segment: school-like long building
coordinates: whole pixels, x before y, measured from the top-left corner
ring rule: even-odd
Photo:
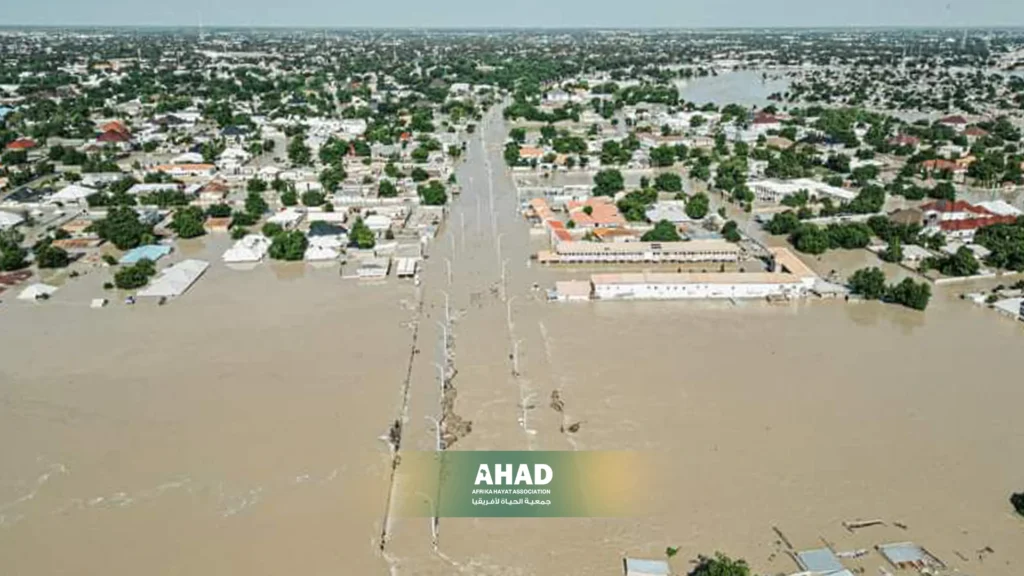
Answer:
[[[679,242],[617,242],[605,243],[564,241],[556,244],[553,251],[541,251],[537,257],[539,262],[572,264],[581,263],[647,263],[738,262],[740,255],[740,249],[737,245],[724,240],[695,240]]]
[[[787,249],[772,249],[775,261],[773,272],[738,273],[638,273],[596,274],[591,276],[592,298],[604,300],[627,299],[686,299],[796,297],[804,296],[814,285],[817,275]]]

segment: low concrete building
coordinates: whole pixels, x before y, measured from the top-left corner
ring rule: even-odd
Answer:
[[[625,558],[623,562],[623,567],[625,576],[667,576],[671,574],[670,568],[667,562],[662,560],[651,560],[643,559]]]
[[[591,276],[594,298],[607,300],[688,299],[705,299],[788,298],[805,296],[812,290],[818,277],[801,261],[787,249],[772,249],[775,260],[774,271],[747,273],[732,272],[724,273],[634,273],[596,274]]]
[[[543,251],[538,254],[538,261],[542,263],[652,263],[735,262],[739,260],[740,248],[735,244],[722,240],[698,240],[685,242],[624,242],[602,243],[575,241],[558,242],[553,251]]]
[[[554,295],[556,300],[563,302],[577,302],[588,301],[591,296],[592,286],[590,282],[574,280],[568,281],[556,281]]]

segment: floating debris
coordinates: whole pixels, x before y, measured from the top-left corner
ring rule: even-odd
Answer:
[[[561,398],[559,390],[554,390],[551,394],[551,400],[550,407],[557,412],[562,413],[564,409],[564,403]]]
[[[885,526],[885,521],[878,519],[874,519],[872,520],[863,520],[845,521],[841,524],[849,531],[852,532],[857,529],[875,526]]]

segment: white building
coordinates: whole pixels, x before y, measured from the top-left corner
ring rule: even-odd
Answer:
[[[209,267],[209,262],[193,259],[184,260],[165,269],[154,279],[150,285],[138,292],[139,297],[177,297],[187,291]]]
[[[59,202],[63,204],[84,204],[88,196],[97,193],[96,189],[89,187],[76,184],[70,184],[54,194],[50,198],[50,202]]]
[[[538,261],[542,263],[592,263],[697,262],[735,262],[739,260],[740,249],[737,245],[723,240],[695,240],[678,242],[633,242],[605,243],[566,241],[556,244],[554,252],[543,251],[538,254]]]
[[[635,299],[639,300],[656,299],[692,299],[798,297],[805,295],[814,285],[817,276],[793,254],[786,249],[775,249],[777,271],[748,273],[731,272],[727,273],[645,273],[596,274],[591,276],[594,299]]]
[[[266,255],[269,249],[271,243],[270,239],[258,234],[249,234],[240,239],[229,249],[222,256],[223,261],[227,263],[249,263],[260,262]]]
[[[802,190],[806,190],[810,198],[819,198],[826,197],[838,202],[848,202],[856,198],[856,193],[852,191],[830,185],[810,179],[804,178],[784,181],[770,179],[749,181],[747,185],[758,201],[775,203]]]
[[[24,222],[24,217],[10,212],[0,211],[0,230],[4,230],[16,227]]]

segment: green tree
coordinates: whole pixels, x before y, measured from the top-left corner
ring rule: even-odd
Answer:
[[[898,284],[891,286],[888,291],[887,299],[893,302],[915,310],[923,311],[927,308],[931,295],[931,290],[930,285],[926,282],[916,282],[910,278],[906,278]]]
[[[372,249],[375,244],[375,237],[373,232],[366,225],[362,218],[357,218],[352,227],[349,236],[351,244],[361,249]]]
[[[27,259],[28,251],[17,245],[12,246],[7,246],[0,248],[0,271],[10,271],[22,269],[28,265]]]
[[[325,201],[325,197],[322,192],[313,190],[308,190],[301,195],[301,200],[303,205],[309,207],[322,206]]]
[[[523,128],[512,128],[509,132],[509,138],[514,142],[518,144],[522,144],[525,142],[526,134],[526,130]]]
[[[742,237],[738,229],[738,225],[735,221],[729,220],[723,226],[721,230],[721,234],[727,241],[735,243],[740,241]]]
[[[1012,224],[1003,223],[981,228],[975,235],[975,242],[985,247],[992,252],[985,258],[988,264],[996,267],[1019,272],[1024,270],[1024,216]]]
[[[194,206],[179,209],[174,213],[171,224],[168,226],[177,233],[180,238],[192,238],[201,236],[206,233],[204,225],[205,217],[202,210],[198,207]]]
[[[831,244],[829,234],[824,230],[813,224],[807,223],[801,223],[790,235],[789,240],[798,251],[811,254],[821,254],[828,250]]]
[[[800,224],[800,220],[797,214],[792,211],[788,210],[781,213],[776,213],[773,217],[764,227],[770,234],[778,235],[791,234]]]
[[[379,182],[378,191],[378,197],[383,198],[395,198],[398,194],[398,190],[391,180],[383,179]]]
[[[447,194],[444,186],[440,181],[433,180],[428,183],[418,187],[418,193],[424,205],[433,206],[439,206],[447,203]]]
[[[666,145],[661,145],[651,150],[650,155],[650,159],[653,166],[658,167],[668,167],[673,165],[676,160],[676,156],[674,148]]]
[[[246,188],[247,192],[256,193],[260,193],[264,192],[267,188],[266,183],[261,179],[257,177],[253,177],[247,181]]]
[[[689,198],[686,202],[685,211],[688,217],[695,220],[699,220],[704,218],[708,214],[710,206],[710,201],[707,195],[703,193],[697,193]]]
[[[702,555],[698,557],[696,565],[689,574],[689,576],[750,576],[750,570],[746,562],[742,559],[734,560],[727,556],[721,553],[716,553],[713,558]]]
[[[520,160],[520,146],[514,142],[508,142],[505,146],[503,156],[505,161],[508,166],[515,166],[519,164]]]
[[[272,238],[271,245],[268,253],[272,259],[290,261],[302,260],[308,245],[308,241],[303,233],[296,230],[279,233]]]
[[[1011,504],[1014,508],[1017,513],[1024,516],[1024,492],[1019,493],[1015,493],[1011,495],[1010,500]]]
[[[245,212],[257,219],[269,210],[269,206],[263,198],[261,194],[254,192],[249,192],[245,201]]]
[[[615,169],[606,169],[598,172],[593,176],[595,186],[592,193],[596,196],[614,196],[614,194],[624,189],[624,179],[620,171]]]
[[[284,232],[284,228],[279,224],[272,222],[265,222],[261,228],[261,232],[265,237],[273,239],[278,235]]]
[[[224,203],[220,203],[209,206],[207,210],[207,216],[214,218],[223,218],[231,216],[231,207]]]
[[[120,289],[135,289],[146,285],[151,277],[156,273],[155,265],[151,260],[145,259],[141,259],[133,265],[124,267],[118,270],[115,274],[114,279],[116,287]]]
[[[660,174],[655,178],[654,187],[657,190],[667,192],[678,192],[682,191],[682,179],[680,175],[672,172],[665,172]]]
[[[653,229],[645,233],[641,238],[642,241],[649,242],[665,242],[678,241],[681,239],[675,225],[666,220],[661,220],[655,225]]]
[[[342,181],[346,178],[347,174],[341,166],[335,165],[330,165],[320,172],[319,179],[323,189],[327,193],[333,193],[338,187]]]
[[[900,263],[903,259],[903,251],[901,242],[899,238],[892,238],[885,249],[878,254],[883,261],[894,263]]]
[[[849,287],[852,292],[860,295],[869,300],[875,300],[882,299],[887,293],[885,273],[875,266],[870,268],[863,268],[854,272],[849,281]]]
[[[151,227],[141,222],[134,209],[124,206],[114,206],[109,209],[105,218],[96,221],[90,226],[99,237],[112,243],[119,249],[124,250],[134,248],[143,243],[143,239],[151,234]]]
[[[294,188],[295,187],[290,187],[280,193],[280,200],[283,206],[294,206],[298,204],[298,196]]]
[[[42,269],[62,268],[66,267],[71,262],[68,254],[64,249],[54,246],[50,243],[46,242],[35,251],[35,260],[38,267]]]
[[[421,167],[417,166],[411,170],[410,174],[410,178],[415,182],[423,182],[428,181],[430,177],[428,172]]]
[[[937,269],[944,275],[957,277],[972,276],[978,274],[980,269],[980,265],[971,250],[965,246],[961,246],[954,254],[938,258],[926,258],[921,264],[922,270],[933,269]]]
[[[648,207],[657,200],[657,192],[650,189],[643,189],[636,191],[630,192],[617,202],[617,206],[619,210],[627,220],[641,222],[647,219],[645,214]]]
[[[308,165],[311,160],[311,152],[308,146],[305,144],[303,135],[299,134],[292,138],[287,148],[287,155],[289,159],[293,164],[301,166]]]

